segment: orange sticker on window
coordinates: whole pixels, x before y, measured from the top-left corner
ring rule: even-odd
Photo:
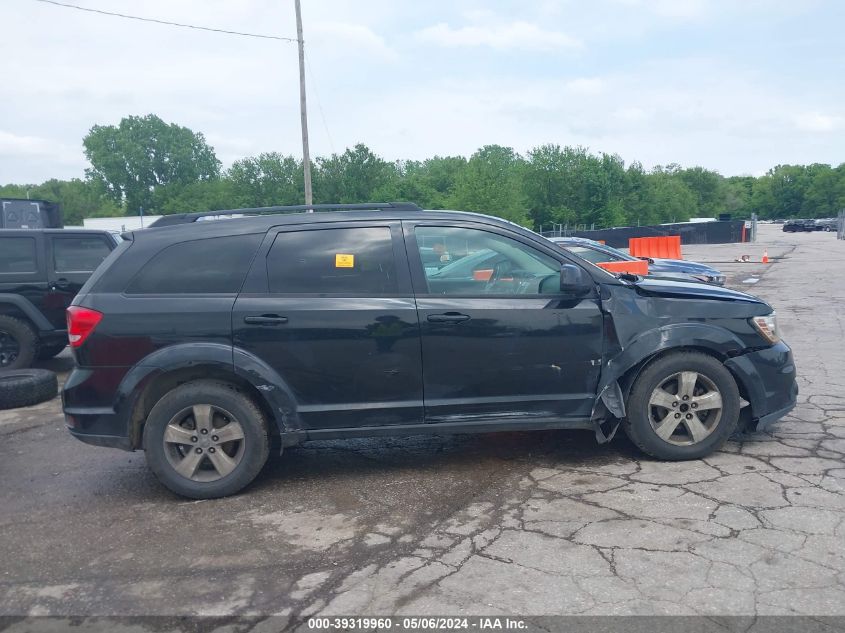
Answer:
[[[354,268],[354,254],[343,254],[337,253],[335,263],[336,268]]]

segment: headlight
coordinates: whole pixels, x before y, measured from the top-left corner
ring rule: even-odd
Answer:
[[[725,276],[721,275],[697,274],[692,274],[691,276],[696,279],[702,282],[707,283],[720,285],[724,285],[725,281]]]
[[[780,340],[778,332],[776,317],[776,313],[773,312],[765,316],[752,317],[751,321],[755,328],[768,342],[773,344],[778,342]]]

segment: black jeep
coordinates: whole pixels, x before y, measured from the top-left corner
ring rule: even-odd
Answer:
[[[320,213],[291,213],[304,207],[231,211],[256,216],[198,222],[213,214],[165,216],[157,227],[129,235],[84,286],[69,309],[69,335],[77,366],[64,385],[63,402],[69,431],[83,442],[132,450],[142,448],[155,475],[174,492],[198,499],[233,494],[253,480],[267,459],[273,438],[282,448],[313,439],[387,435],[545,429],[588,429],[607,442],[620,425],[639,448],[664,460],[701,458],[720,447],[741,422],[760,428],[782,417],[794,406],[797,390],[791,350],[779,339],[772,307],[751,295],[702,284],[609,273],[565,251],[535,233],[500,219],[470,213],[421,211],[412,205],[387,203],[313,208]],[[461,276],[442,273],[460,258],[476,258]]]
[[[66,316],[65,311],[78,291],[96,268],[115,247],[119,238],[106,231],[65,229],[28,230],[24,229],[0,229],[0,369],[16,369],[28,367],[37,359],[52,358],[67,346]]]

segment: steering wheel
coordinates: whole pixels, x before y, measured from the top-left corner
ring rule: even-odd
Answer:
[[[494,293],[496,286],[506,273],[509,273],[511,269],[511,263],[506,260],[494,264],[492,273],[485,285],[483,292],[486,294]]]

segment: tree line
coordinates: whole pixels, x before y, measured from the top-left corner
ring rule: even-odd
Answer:
[[[509,147],[488,144],[469,156],[437,156],[423,160],[386,160],[361,143],[341,153],[315,159],[312,164],[314,203],[347,203],[381,201],[409,201],[430,209],[453,209],[488,213],[537,229],[555,224],[603,227],[662,223],[730,213],[736,218],[748,218],[753,212],[763,219],[832,217],[845,207],[845,164],[778,165],[760,177],[744,176],[724,177],[714,170],[672,164],[647,170],[638,162],[627,164],[616,154],[590,152],[587,148],[545,144],[521,154]],[[293,156],[272,152],[238,160],[226,171],[202,134],[149,115],[124,117],[118,125],[94,126],[83,140],[85,155],[91,165],[83,179],[49,180],[40,184],[8,184],[0,187],[0,197],[30,197],[62,203],[66,225],[81,224],[83,218],[122,215],[157,214],[303,204],[303,161]]]

